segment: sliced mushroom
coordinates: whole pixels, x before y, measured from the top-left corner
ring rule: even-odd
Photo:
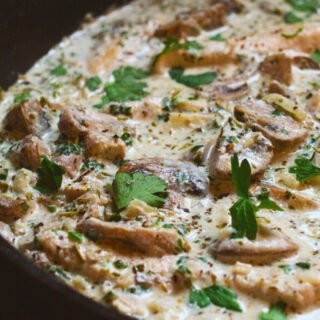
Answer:
[[[72,154],[67,155],[61,154],[62,155],[58,155],[53,158],[53,162],[54,162],[65,170],[66,174],[70,176],[70,177],[74,177],[79,171],[83,160],[83,156],[82,155]]]
[[[184,192],[199,195],[206,195],[208,191],[208,180],[206,174],[199,168],[190,162],[159,158],[148,158],[138,160],[128,161],[121,166],[118,173],[131,173],[140,172],[146,174],[154,174],[165,180],[168,184],[168,188],[177,192]]]
[[[244,122],[249,123],[253,128],[262,132],[264,136],[271,140],[276,149],[290,149],[303,141],[308,134],[308,132],[301,123],[284,113],[279,113],[275,107],[261,100],[248,99],[244,102],[235,106],[235,115],[238,120]]]
[[[233,239],[229,238],[216,241],[211,249],[211,253],[220,261],[233,264],[239,261],[239,262],[248,263],[256,265],[270,264],[279,259],[295,254],[298,249],[297,245],[287,236],[282,232],[280,230],[267,228],[263,226],[260,226],[258,236],[256,240],[250,240],[246,238],[242,239]]]
[[[260,70],[263,74],[267,74],[272,80],[276,80],[287,85],[291,84],[292,78],[292,59],[286,55],[282,53],[277,53],[279,54],[274,54],[266,57],[260,66]]]
[[[28,135],[15,146],[15,148],[11,149],[9,153],[9,156],[16,166],[21,167],[27,168],[32,170],[36,170],[40,165],[42,157],[49,155],[50,151],[47,145],[41,140],[37,137],[32,135]]]
[[[205,10],[198,11],[194,12],[187,12],[182,14],[174,21],[167,24],[161,26],[156,30],[154,35],[157,37],[163,38],[165,39],[171,37],[180,38],[184,38],[190,36],[195,36],[199,35],[201,29],[210,30],[224,25],[226,21],[226,16],[227,14],[225,6],[222,4],[216,4],[211,7]]]
[[[261,133],[238,127],[235,123],[230,120],[228,124],[223,129],[216,147],[212,151],[209,161],[209,174],[212,179],[213,183],[220,181],[222,183],[231,182],[231,158],[234,154],[238,155],[240,161],[247,159],[250,163],[252,174],[252,179],[255,180],[262,176],[273,156],[273,148],[271,142],[262,135]]]
[[[280,83],[276,80],[274,80],[269,84],[268,93],[274,93],[279,94],[283,96],[288,98],[292,98],[292,95],[288,88],[284,85]]]
[[[81,223],[78,228],[90,238],[101,243],[108,243],[112,240],[119,240],[131,245],[138,250],[151,256],[160,256],[178,254],[179,250],[178,249],[179,240],[184,241],[179,236],[176,230],[159,228],[146,228],[138,226],[122,224],[123,223],[106,222],[93,218],[89,218]],[[188,251],[189,247],[187,243],[183,241],[184,250]]]
[[[5,221],[3,222],[9,223],[13,222],[17,220],[26,214],[28,210],[28,205],[25,201],[12,198],[6,195],[2,194],[1,196],[0,194],[0,220]]]

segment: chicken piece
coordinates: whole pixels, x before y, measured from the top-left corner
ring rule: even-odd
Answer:
[[[167,24],[161,26],[156,30],[154,36],[165,39],[170,37],[179,38],[185,38],[189,36],[195,36],[199,35],[202,29],[207,30],[211,30],[215,28],[223,26],[226,22],[226,16],[227,14],[225,6],[222,4],[216,4],[206,10],[204,10],[193,12],[189,12],[181,14],[176,20]]]
[[[37,100],[29,100],[16,105],[9,111],[4,120],[4,128],[9,131],[18,132],[20,136],[24,136],[30,134],[35,135],[40,137],[49,127],[48,117],[46,108]]]
[[[29,207],[26,201],[20,200],[15,199],[3,194],[1,195],[0,196],[0,220],[5,222],[7,223],[11,223],[17,220],[26,214],[29,208]]]
[[[102,250],[85,240],[86,244],[77,244],[68,237],[68,233],[61,231],[54,232],[50,230],[39,231],[37,238],[41,248],[52,263],[62,266],[66,271],[77,272],[83,275],[92,281],[96,281],[98,282],[106,280],[114,280],[115,276],[106,268],[99,261],[107,260],[112,255],[107,251],[100,252]]]
[[[287,26],[284,28],[269,34],[266,34],[249,37],[245,39],[237,42],[237,51],[242,52],[264,53],[269,54],[272,52],[280,52],[286,50],[296,50],[294,51],[309,53],[316,49],[320,50],[320,28],[319,24],[315,23],[311,23],[307,24],[304,24],[304,27],[302,31],[294,37],[288,39],[282,35],[287,35],[293,34],[297,31],[297,27],[295,25]]]
[[[239,262],[248,263],[256,265],[270,264],[279,259],[295,254],[298,249],[297,245],[287,236],[282,232],[280,230],[267,228],[263,226],[259,226],[259,230],[258,237],[254,240],[250,240],[246,238],[236,239],[227,238],[225,239],[216,241],[211,249],[211,253],[220,261],[233,264],[239,261]]]
[[[256,268],[247,274],[236,274],[232,280],[231,280],[236,289],[260,299],[267,300],[270,304],[282,301],[287,304],[288,308],[292,310],[300,310],[305,309],[319,302],[320,298],[320,294],[319,277],[316,276],[307,278],[301,275],[297,274],[293,276],[289,274],[287,275],[282,272],[280,277],[279,269],[274,270],[270,269],[268,271],[264,269],[260,270]]]
[[[264,136],[270,139],[276,149],[287,150],[302,142],[308,134],[308,132],[301,123],[284,113],[278,113],[276,108],[269,104],[261,100],[249,99],[241,104],[236,105],[234,110],[236,118],[240,121],[248,123],[255,129],[263,133]]]
[[[83,160],[83,156],[82,155],[72,154],[66,155],[62,154],[56,156],[52,159],[56,164],[63,168],[67,175],[74,178],[79,171]]]
[[[289,86],[292,80],[292,59],[284,54],[282,53],[277,53],[279,54],[274,54],[266,57],[260,66],[260,70],[262,73],[267,75],[273,80],[279,81],[280,83],[284,83]]]
[[[37,137],[32,135],[28,135],[22,140],[18,144],[18,145],[9,152],[9,156],[12,161],[19,167],[29,168],[27,169],[35,170],[39,167],[41,162],[41,157],[50,155],[50,151],[47,145],[41,140]]]
[[[251,167],[252,180],[257,180],[262,176],[273,157],[273,148],[271,142],[262,135],[261,133],[237,127],[235,123],[230,121],[223,129],[217,144],[215,148],[213,149],[209,158],[209,174],[212,179],[225,182],[231,182],[231,159],[234,154],[238,155],[240,161],[246,158],[249,162]]]
[[[92,131],[87,134],[85,138],[85,155],[89,157],[91,156],[101,158],[107,160],[115,161],[124,159],[126,150],[126,146],[124,142],[118,136],[114,135],[97,132]]]
[[[320,68],[320,64],[312,59],[308,56],[297,56],[293,57],[293,64],[298,67],[298,68],[303,70],[306,69],[319,70]]]
[[[319,208],[319,202],[309,196],[305,195],[301,192],[298,192],[291,190],[286,189],[266,182],[262,182],[260,186],[267,189],[270,193],[270,197],[278,201],[280,201],[291,210],[314,210]]]
[[[60,120],[58,125],[61,133],[70,138],[74,138],[81,137],[85,136],[88,132],[97,131],[102,132],[109,133],[113,132],[120,126],[117,121],[114,117],[110,115],[85,108],[77,108],[73,107],[64,110],[60,116]]]
[[[0,236],[6,240],[11,243],[13,243],[15,236],[11,230],[10,226],[7,224],[0,221]]]
[[[125,162],[119,169],[118,173],[132,173],[139,172],[145,174],[154,174],[166,181],[169,189],[178,192],[200,195],[206,195],[208,191],[208,180],[206,174],[199,168],[190,162],[159,158],[149,158],[145,159],[136,160]]]
[[[129,244],[138,250],[148,255],[161,257],[165,255],[174,255],[179,253],[178,245],[181,240],[185,251],[189,250],[189,245],[180,238],[176,230],[171,229],[153,228],[146,228],[138,226],[122,224],[123,223],[105,222],[94,218],[90,218],[83,221],[78,227],[78,229],[85,233],[90,238],[101,243],[107,243],[111,240],[119,240]]]
[[[220,65],[224,65],[230,63],[237,62],[238,59],[234,51],[234,45],[233,41],[217,42],[212,41],[206,45],[205,49],[199,50],[199,52],[189,51],[184,49],[180,49],[167,52],[160,55],[155,61],[152,67],[152,73],[163,73],[165,70],[178,67],[187,68],[207,66]]]

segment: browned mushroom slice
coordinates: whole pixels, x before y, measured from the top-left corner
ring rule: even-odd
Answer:
[[[132,173],[139,172],[146,174],[154,174],[165,180],[168,184],[168,188],[177,192],[185,192],[198,195],[206,195],[208,191],[208,180],[206,174],[199,168],[190,162],[159,158],[148,158],[138,160],[128,161],[121,166],[118,172]]]
[[[277,149],[290,149],[303,141],[308,134],[308,132],[301,123],[284,113],[279,113],[277,109],[271,105],[261,100],[249,99],[241,104],[236,105],[235,110],[235,115],[238,120],[243,122],[247,122],[255,129],[260,131],[269,139]]]
[[[97,248],[90,243],[86,243],[86,245],[77,244],[68,237],[68,233],[61,231],[54,232],[50,230],[51,231],[42,231],[37,235],[37,239],[42,249],[52,263],[62,266],[65,270],[73,272],[78,272],[93,281],[114,280],[114,276],[100,263],[98,263],[103,256],[101,256],[101,249]],[[105,250],[102,254],[108,255],[107,258],[111,258]],[[98,249],[100,252],[97,252]]]
[[[227,10],[228,13],[233,13],[231,12],[240,13],[243,9],[244,8],[243,4],[236,0],[214,0],[210,2],[213,4],[223,4]]]
[[[268,270],[262,269],[263,270],[256,269],[246,274],[236,274],[232,280],[236,289],[255,297],[268,301],[270,303],[275,303],[282,300],[291,310],[300,310],[305,309],[319,302],[320,298],[319,281],[319,276],[316,275],[307,277],[301,275],[279,274],[279,270]]]
[[[319,70],[320,68],[320,64],[308,56],[297,56],[293,57],[293,64],[299,68],[300,69],[310,69]]]
[[[231,181],[231,157],[237,153],[240,160],[245,159],[249,161],[251,168],[253,180],[257,179],[263,175],[273,156],[273,148],[271,142],[258,132],[254,132],[245,128],[240,128],[235,124],[230,121],[222,130],[219,140],[215,148],[212,152],[209,161],[209,171],[210,177],[214,180]]]
[[[46,111],[46,108],[42,106],[40,102],[36,100],[29,100],[14,106],[9,112],[6,116],[4,120],[4,126],[6,130],[10,131],[14,131],[19,133],[24,136],[24,135],[31,134],[38,136],[40,136],[49,128],[49,124]]]
[[[280,54],[274,54],[266,57],[260,66],[260,71],[265,74],[266,74],[271,77],[272,80],[276,80],[280,82],[280,83],[284,83],[288,85],[291,83],[292,79],[292,59],[284,54],[282,53],[278,53]]]
[[[25,215],[28,210],[28,205],[25,201],[12,198],[6,195],[2,194],[1,196],[0,194],[0,220],[1,220],[7,223],[11,223]]]
[[[119,240],[131,245],[140,251],[149,255],[154,256],[174,255],[179,253],[179,241],[182,241],[183,249],[187,251],[189,247],[187,243],[180,238],[176,230],[159,228],[146,228],[138,226],[122,224],[123,223],[106,222],[93,218],[89,218],[81,223],[78,228],[90,238],[101,243],[108,243],[112,240]]]
[[[155,37],[166,38],[171,37],[180,38],[184,38],[190,36],[195,36],[199,35],[201,29],[210,30],[224,25],[226,21],[226,9],[224,5],[220,4],[216,4],[206,10],[202,10],[200,11],[183,13],[178,16],[177,20],[161,26],[155,31]]]
[[[294,254],[298,249],[297,245],[287,236],[279,230],[266,228],[267,227],[260,226],[258,236],[256,240],[250,240],[246,238],[236,239],[226,238],[228,239],[218,240],[211,249],[212,254],[219,260],[226,263],[236,263],[237,261],[257,265],[270,264],[277,260]]]
[[[44,142],[37,137],[32,135],[28,135],[22,140],[18,144],[18,145],[9,152],[9,156],[12,161],[18,166],[24,167],[32,170],[36,170],[40,165],[41,161],[41,157],[48,155],[51,152]]]
[[[297,192],[292,190],[285,189],[281,187],[265,182],[262,182],[261,185],[262,188],[266,188],[270,193],[271,198],[276,199],[274,200],[280,201],[290,209],[293,210],[313,210],[319,208],[319,202],[312,198],[306,195],[301,192]]]
[[[52,159],[53,161],[54,162],[65,170],[66,174],[70,176],[70,177],[74,177],[79,171],[83,160],[83,156],[81,155],[74,154],[66,155],[62,154],[56,156]]]

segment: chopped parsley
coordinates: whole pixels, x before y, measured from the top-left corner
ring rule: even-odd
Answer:
[[[131,114],[131,109],[133,109],[129,106],[124,105],[120,104],[120,105],[117,104],[113,104],[109,106],[109,110],[110,114],[115,115],[123,115],[130,116]]]
[[[210,305],[211,303],[220,307],[223,307],[230,310],[240,312],[242,311],[241,307],[237,299],[237,295],[231,290],[227,288],[220,285],[215,285],[202,289],[197,289],[193,287],[190,289],[189,303],[197,306],[200,308],[204,308]]]
[[[165,202],[167,195],[167,186],[166,182],[162,179],[154,175],[145,175],[141,173],[135,173],[131,174],[125,173],[118,173],[113,182],[113,195],[115,204],[118,210],[126,208],[133,199],[139,199],[145,202],[151,206],[158,207],[162,206]]]
[[[209,40],[214,41],[222,42],[226,40],[225,39],[221,34],[217,34],[212,36],[211,37],[210,35]]]
[[[30,99],[31,97],[30,91],[26,90],[22,92],[22,93],[15,96],[14,101],[15,104],[19,104],[26,101]]]
[[[67,71],[65,67],[62,63],[61,63],[57,65],[50,71],[51,75],[58,76],[56,77],[65,76],[67,73]]]
[[[96,171],[102,170],[104,168],[104,164],[100,163],[95,160],[91,159],[85,161],[81,168],[81,171],[86,171],[92,169],[94,169]]]
[[[303,18],[300,17],[293,12],[291,11],[286,13],[285,14],[283,17],[284,22],[288,24],[294,24],[298,23],[303,22]]]
[[[133,139],[131,135],[128,133],[126,132],[121,135],[121,139],[124,141],[127,146],[131,146],[133,143]]]
[[[319,8],[319,4],[318,0],[287,0],[287,1],[295,10],[310,13],[316,13],[318,8]]]
[[[320,167],[318,167],[312,164],[311,160],[310,160],[304,157],[295,159],[295,165],[290,167],[288,172],[296,175],[296,179],[301,182],[304,182],[312,178],[320,175]]]
[[[294,269],[299,268],[305,270],[309,270],[311,267],[310,263],[306,262],[298,262],[293,265],[283,264],[284,265],[279,265],[279,268],[283,269],[283,271],[287,274],[294,270]]]
[[[311,56],[312,60],[313,60],[318,63],[320,64],[320,50],[317,49],[315,50],[311,53]]]
[[[83,241],[83,235],[81,233],[74,231],[69,231],[68,234],[69,238],[80,243],[84,242]]]
[[[249,190],[251,175],[251,168],[249,162],[245,159],[239,164],[238,156],[234,155],[231,160],[232,170],[231,172],[232,176],[232,181],[240,198],[230,209],[232,220],[232,226],[236,232],[232,235],[236,238],[241,238],[245,236],[251,240],[255,240],[257,233],[257,225],[256,212],[262,209],[268,209],[282,211],[282,209],[273,201],[268,198],[270,196],[265,191],[258,197],[261,201],[259,205],[255,205],[249,197]]]
[[[122,260],[116,260],[113,264],[115,268],[120,269],[126,269],[128,266],[128,264]]]
[[[6,180],[8,176],[9,170],[6,168],[0,168],[0,180]]]
[[[268,311],[266,312],[261,312],[259,315],[259,320],[286,320],[287,318],[287,317],[284,310],[285,308],[285,304],[281,302],[278,302],[278,303],[271,305]]]
[[[56,266],[51,265],[48,269],[48,271],[54,274],[59,277],[64,278],[62,279],[68,280],[70,279],[69,275],[62,269]]]
[[[101,86],[102,82],[101,78],[97,76],[93,76],[95,77],[91,77],[86,80],[86,87],[91,91],[95,91]]]
[[[63,144],[65,145],[61,145],[57,148],[57,152],[58,154],[69,155],[73,154],[77,155],[80,155],[82,151],[82,146],[77,144]]]
[[[116,101],[120,102],[129,101],[137,101],[141,99],[148,94],[147,89],[147,83],[140,81],[148,76],[148,72],[141,69],[136,68],[129,66],[123,66],[112,72],[114,78],[114,82],[107,83],[104,88],[106,95],[105,101]]]
[[[52,194],[56,192],[61,186],[64,173],[65,173],[64,169],[48,159],[49,158],[45,157],[42,160],[40,167],[37,170],[38,176],[38,180],[36,185],[35,188],[39,191],[44,194]]]
[[[191,88],[196,88],[200,86],[211,84],[217,77],[217,73],[212,71],[199,74],[185,75],[184,73],[184,69],[182,68],[174,68],[169,71],[169,74],[171,78],[177,82],[185,85]]]

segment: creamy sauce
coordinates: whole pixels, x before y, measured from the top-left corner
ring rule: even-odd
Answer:
[[[148,219],[151,224],[171,224],[185,228],[184,240],[190,245],[190,252],[156,258],[151,258],[121,247],[100,245],[85,237],[81,243],[67,237],[68,231],[76,229],[80,205],[75,201],[67,202],[60,200],[41,201],[39,192],[34,189],[38,174],[27,169],[15,169],[7,155],[9,149],[17,142],[4,134],[2,138],[0,165],[10,170],[8,176],[1,184],[4,193],[15,198],[29,199],[31,208],[25,216],[10,224],[15,246],[77,290],[98,302],[111,304],[122,312],[140,319],[258,319],[259,312],[268,310],[271,301],[260,296],[253,290],[242,290],[235,285],[234,276],[251,274],[255,278],[267,279],[271,284],[280,282],[284,292],[292,285],[298,289],[302,282],[310,284],[320,299],[320,268],[319,251],[320,223],[319,209],[289,209],[284,202],[278,201],[285,211],[260,210],[258,214],[258,221],[269,226],[278,227],[298,245],[298,253],[286,258],[281,258],[268,265],[258,266],[243,263],[229,264],[223,263],[213,257],[210,250],[215,239],[228,237],[232,232],[229,209],[238,198],[234,193],[222,198],[210,194],[204,197],[184,195],[182,208],[172,210],[152,208]],[[80,106],[104,113],[109,113],[109,102],[99,110],[93,107],[100,103],[105,93],[101,84],[97,90],[91,91],[86,87],[86,80],[98,74],[103,84],[114,80],[111,72],[122,66],[131,66],[149,70],[154,57],[164,48],[163,42],[152,35],[158,26],[172,21],[178,13],[208,8],[208,1],[152,1],[140,0],[126,6],[83,26],[81,30],[66,38],[41,59],[4,94],[1,103],[3,117],[13,104],[16,97],[27,91],[34,100],[44,97],[51,102],[67,107]],[[190,156],[190,149],[195,146],[206,145],[212,140],[216,141],[234,108],[235,101],[223,102],[195,96],[196,91],[171,79],[167,71],[157,74],[152,74],[142,80],[147,83],[148,95],[139,101],[128,101],[123,104],[131,108],[132,116],[120,115],[116,116],[122,127],[132,133],[133,143],[126,147],[126,160],[157,157],[181,160]],[[188,38],[199,42],[203,47],[236,45],[251,37],[263,38],[276,33],[293,33],[301,24],[287,26],[283,20],[283,14],[292,8],[285,1],[268,1],[280,14],[268,13],[260,7],[266,1],[243,1],[245,8],[241,14],[231,13],[225,26]],[[236,292],[243,311],[235,312],[211,304],[205,308],[201,309],[189,304],[189,288],[175,289],[170,276],[177,267],[177,261],[183,254],[188,256],[187,265],[193,275],[193,285],[199,289],[217,283],[230,287]],[[276,155],[262,178],[287,190],[296,191],[320,202],[318,179],[300,184],[288,170],[299,153],[310,151],[310,138],[318,139],[319,123],[309,115],[308,121],[309,137],[294,151]],[[241,67],[249,73],[249,96],[255,97],[267,87],[264,76],[253,71],[269,52],[248,51],[245,46],[238,46],[236,55],[242,55],[244,64],[197,67],[190,69],[190,73],[196,74],[208,71],[217,71],[219,82],[232,78]],[[72,245],[81,257],[84,265],[94,260],[105,274],[96,281],[90,277],[91,269],[75,268],[47,254],[46,250],[35,244],[38,233],[52,232],[53,236],[62,237],[61,244]],[[105,205],[98,205],[99,217],[111,215],[113,211],[111,196],[106,186],[111,184],[119,165],[97,157],[97,162],[105,164],[102,169],[92,171],[83,179],[107,199]],[[293,66],[293,80],[289,88],[303,110],[307,110],[308,100],[320,89],[320,70],[302,70]],[[59,137],[58,121],[61,111],[57,109],[52,115],[50,129],[40,138],[54,151]],[[320,314],[316,302],[307,308],[300,310],[288,309],[288,319],[302,320],[319,318]],[[134,270],[143,265],[145,277],[151,274],[157,276],[157,284],[142,286],[136,283]],[[178,101],[167,122],[157,117],[164,114],[162,100],[174,97]],[[303,262],[310,264],[310,269],[296,268],[287,273],[280,266],[293,264]],[[319,15],[313,14],[303,23],[319,25],[320,21]],[[64,176],[61,190],[75,183],[74,179]],[[226,42],[215,42],[208,38],[221,33]],[[60,65],[65,70],[58,76],[51,71]],[[261,280],[254,285],[261,288],[267,285]],[[208,174],[207,165],[201,165],[200,170]],[[140,117],[143,107],[147,112],[147,118]],[[125,266],[119,268],[119,260],[124,262]]]

